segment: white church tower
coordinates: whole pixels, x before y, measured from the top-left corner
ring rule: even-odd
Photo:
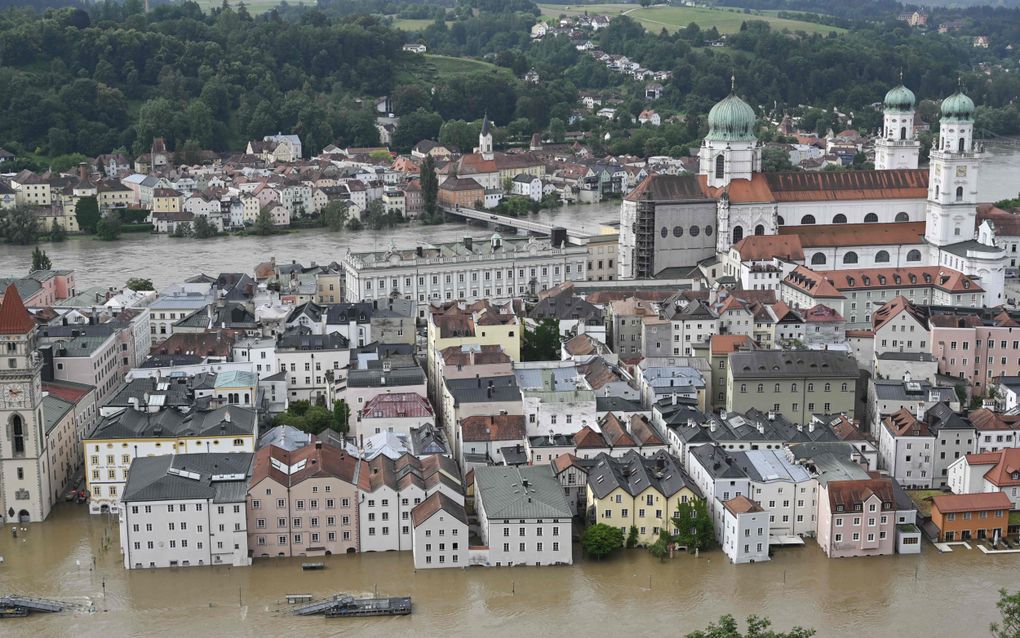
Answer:
[[[939,135],[930,152],[929,184],[927,209],[926,240],[934,246],[944,246],[963,241],[973,239],[975,230],[978,173],[981,155],[980,150],[975,148],[973,137],[975,106],[973,101],[960,91],[942,101]]]
[[[15,522],[21,521],[38,522],[44,520],[49,513],[53,500],[47,463],[47,445],[43,418],[41,381],[42,361],[36,349],[37,341],[35,322],[24,306],[15,286],[11,284],[7,289],[0,307],[0,370],[0,472],[0,521]]]
[[[484,159],[488,160],[493,158],[493,137],[490,122],[486,113],[484,117],[479,137],[479,144],[477,152],[482,155]]]
[[[919,160],[920,142],[914,136],[915,94],[901,84],[887,92],[884,101],[884,119],[882,135],[875,143],[875,169],[880,170],[903,169],[917,169]]]
[[[951,268],[977,278],[985,292],[983,302],[987,307],[1003,304],[1005,252],[1001,247],[981,243],[975,239],[976,229],[976,208],[978,201],[978,173],[983,152],[974,141],[975,104],[969,97],[959,91],[942,101],[939,135],[930,152],[929,182],[925,239],[931,250],[930,263]]]
[[[711,109],[708,116],[709,131],[702,144],[699,154],[699,174],[706,176],[707,187],[724,188],[734,179],[751,179],[753,173],[761,170],[761,149],[754,133],[756,117],[753,109],[735,94],[735,80],[731,79],[733,89],[730,94]]]

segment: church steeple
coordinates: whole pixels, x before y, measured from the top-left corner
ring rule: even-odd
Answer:
[[[0,303],[0,334],[25,334],[31,331],[35,326],[35,322],[25,307],[16,287],[12,282],[5,291],[2,303]]]
[[[487,159],[491,158],[493,151],[493,139],[490,122],[486,112],[483,118],[481,130],[479,136],[479,144],[477,152],[483,155]]]
[[[904,169],[917,169],[919,160],[920,142],[914,138],[914,122],[916,98],[913,92],[902,84],[902,72],[900,72],[900,84],[888,91],[884,99],[884,118],[882,134],[876,142],[875,166],[877,170]]]

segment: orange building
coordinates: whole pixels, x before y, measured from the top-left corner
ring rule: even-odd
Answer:
[[[459,206],[473,208],[476,202],[484,202],[485,196],[485,190],[476,180],[469,178],[449,177],[439,186],[437,198],[440,204],[451,206]]]
[[[998,531],[998,538],[1004,538],[1007,533],[1009,512],[1012,506],[1010,499],[1003,492],[988,492],[990,493],[946,494],[933,497],[933,504],[931,514],[933,524],[939,529],[939,541],[962,541],[976,539],[994,539]]]

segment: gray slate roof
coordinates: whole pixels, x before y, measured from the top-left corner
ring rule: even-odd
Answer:
[[[503,466],[479,467],[475,469],[476,498],[480,499],[488,519],[504,519],[571,518],[572,514],[562,487],[554,475],[551,466],[539,466],[515,467]]]
[[[620,458],[614,458],[604,452],[597,455],[595,465],[588,472],[588,484],[597,498],[603,498],[619,487],[632,496],[636,496],[651,487],[665,496],[670,497],[686,487],[701,498],[701,492],[682,469],[679,459],[661,450],[650,458],[644,458],[636,451],[630,450]]]
[[[131,438],[174,438],[184,436],[204,436],[253,435],[256,431],[256,414],[254,410],[239,406],[231,405],[208,411],[198,411],[185,414],[175,409],[164,409],[154,413],[145,412],[127,408],[100,421],[86,439],[99,440]]]
[[[216,503],[241,503],[245,501],[254,455],[249,453],[215,453],[211,454],[184,454],[137,458],[132,462],[122,498],[124,502],[173,501],[178,500],[209,499]]]
[[[495,402],[517,401],[521,400],[521,395],[514,375],[496,377],[490,377],[475,379],[470,378],[464,379],[446,379],[445,383],[454,400],[457,405],[464,403]],[[488,384],[491,380],[492,384],[491,391]]]
[[[383,387],[400,386],[421,385],[425,383],[425,373],[419,366],[404,368],[397,368],[387,371],[380,369],[350,370],[348,377],[348,387]]]
[[[729,365],[733,379],[748,378],[798,378],[808,376],[817,378],[846,377],[857,377],[859,372],[856,360],[842,352],[812,351],[764,351],[737,352],[729,354]]]

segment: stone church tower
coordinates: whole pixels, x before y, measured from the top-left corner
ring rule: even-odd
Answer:
[[[52,504],[52,492],[50,486],[45,425],[43,418],[41,379],[42,362],[37,349],[36,323],[24,306],[15,286],[11,284],[7,289],[0,307],[0,429],[0,520],[38,522],[46,519]]]

